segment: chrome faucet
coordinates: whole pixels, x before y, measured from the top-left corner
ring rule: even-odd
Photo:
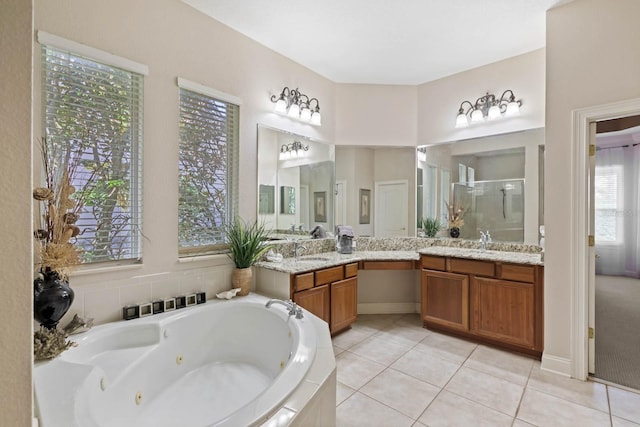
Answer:
[[[480,231],[481,238],[480,239],[481,250],[484,251],[486,250],[486,244],[490,242],[491,242],[491,237],[488,230],[486,232]]]
[[[295,231],[295,223],[293,223],[290,228],[290,230],[293,234]]]
[[[270,308],[274,304],[279,304],[284,306],[287,308],[289,316],[295,315],[296,319],[303,319],[303,312],[301,308],[297,304],[291,300],[287,300],[285,301],[277,299],[270,299],[265,305],[266,308]]]
[[[305,250],[307,250],[307,248],[303,245],[298,242],[300,241],[294,241],[295,246],[294,253],[295,260],[298,260],[300,253],[300,251]]]

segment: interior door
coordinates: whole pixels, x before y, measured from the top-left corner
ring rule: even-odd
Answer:
[[[306,185],[300,185],[300,193],[299,197],[300,203],[299,225],[306,229],[312,229],[311,224],[309,220],[309,208],[310,204],[309,199],[309,187]]]
[[[346,181],[340,181],[336,181],[336,193],[335,204],[336,202],[335,211],[335,225],[347,225],[346,199]]]
[[[590,146],[589,153],[588,200],[588,232],[589,236],[594,236],[590,240],[588,251],[588,326],[588,372],[591,374],[595,373],[595,260],[596,256],[595,249],[595,180],[595,172],[596,122],[589,123],[589,142]]]
[[[376,182],[374,199],[375,203],[375,237],[387,237],[408,236],[408,180],[396,181]]]

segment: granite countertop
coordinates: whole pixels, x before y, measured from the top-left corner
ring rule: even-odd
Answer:
[[[361,261],[374,261],[378,260],[393,261],[419,260],[421,254],[430,255],[455,257],[472,259],[505,262],[534,265],[543,265],[541,253],[517,252],[493,250],[482,251],[478,249],[440,246],[433,246],[417,250],[357,251],[351,254],[340,254],[336,252],[322,252],[311,255],[301,256],[297,261],[293,258],[284,258],[282,262],[259,261],[256,266],[287,273],[294,274]]]
[[[297,260],[293,258],[284,258],[282,262],[276,262],[262,261],[255,263],[256,266],[287,273],[300,273],[313,270],[346,264],[347,263],[365,260],[371,261],[376,260],[395,260],[399,261],[410,260],[419,260],[420,254],[415,251],[358,251],[351,254],[340,254],[336,252],[325,252],[312,255],[302,256]]]
[[[514,252],[508,251],[489,250],[483,251],[479,249],[457,248],[449,247],[434,246],[422,249],[418,253],[426,255],[446,256],[481,260],[496,261],[534,265],[543,265],[541,253]]]

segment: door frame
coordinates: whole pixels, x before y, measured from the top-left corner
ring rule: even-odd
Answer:
[[[574,110],[572,116],[572,157],[573,171],[571,177],[571,193],[575,195],[571,214],[573,219],[570,237],[572,243],[571,247],[570,268],[571,298],[571,377],[586,380],[588,376],[589,360],[589,343],[588,334],[590,305],[595,303],[589,299],[589,269],[595,267],[590,260],[590,248],[588,244],[588,230],[590,214],[589,209],[589,175],[590,161],[589,157],[590,131],[590,123],[605,120],[640,114],[640,98],[628,100]]]
[[[335,180],[335,192],[336,198],[334,218],[335,218],[334,225],[344,225],[348,224],[347,192],[347,180]],[[338,199],[341,199],[343,211],[343,217],[344,221],[340,222],[340,218],[338,218],[338,207],[339,203]],[[342,192],[338,191],[339,186],[342,186]]]

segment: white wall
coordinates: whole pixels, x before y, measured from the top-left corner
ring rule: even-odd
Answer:
[[[0,366],[0,412],[3,425],[22,427],[31,425],[32,407],[32,337],[31,328],[33,308],[33,284],[31,204],[32,183],[31,178],[32,137],[31,130],[31,94],[32,74],[31,51],[33,31],[32,16],[33,5],[31,1],[19,0],[1,0],[0,5],[0,47],[0,93],[3,100],[0,104],[0,144],[2,151],[0,158],[0,187],[2,198],[0,205],[0,228],[2,271],[3,304],[0,313],[0,341],[2,345],[2,362]]]
[[[572,155],[572,110],[640,97],[640,51],[638,47],[640,28],[637,21],[640,14],[640,3],[636,0],[580,0],[547,12],[547,49],[546,53],[547,77],[545,196],[546,247],[545,262],[545,352],[542,366],[568,373],[572,359],[571,342],[582,339],[571,334],[573,296],[571,286],[574,272],[569,268],[577,255],[572,252],[572,222],[581,208],[574,203],[578,195],[572,193],[570,182],[575,165]]]
[[[538,50],[420,85],[418,89],[418,145],[455,141],[528,129],[544,127],[545,108],[545,49]],[[457,113],[461,103],[466,100],[473,102],[488,91],[499,97],[506,89],[511,89],[522,102],[521,116],[474,125],[459,130],[454,127]]]
[[[337,84],[335,95],[335,138],[333,142],[337,145],[384,146],[415,146],[417,139],[417,86]]]

